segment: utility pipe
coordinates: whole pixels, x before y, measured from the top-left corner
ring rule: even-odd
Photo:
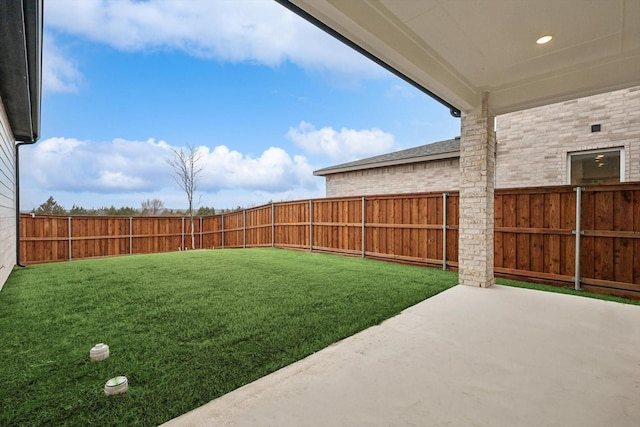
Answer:
[[[575,290],[582,290],[581,283],[580,269],[581,241],[581,236],[582,232],[581,227],[581,205],[582,187],[578,187],[574,189],[576,192],[576,228],[575,233],[576,237],[575,242],[575,263],[574,286]]]
[[[181,234],[181,250],[185,250],[184,242],[185,240],[185,227],[184,222],[185,224],[185,218],[183,217],[181,217],[181,229],[182,227]]]
[[[22,10],[22,33],[24,42],[25,78],[27,86],[27,99],[30,115],[29,119],[30,129],[30,139],[19,142],[15,144],[15,198],[16,204],[15,208],[16,214],[16,265],[20,267],[27,267],[21,263],[20,258],[20,193],[19,148],[23,145],[31,145],[36,143],[38,139],[39,127],[39,123],[34,123],[32,98],[31,95],[31,79],[29,73],[28,53],[26,36],[27,34],[25,23],[24,4]],[[41,30],[43,27],[42,12],[41,14],[42,2],[38,6],[38,25]],[[42,58],[42,47],[40,41],[37,48],[40,62]],[[37,67],[37,72],[41,75],[41,62]],[[37,107],[39,116],[40,113],[40,103],[38,102]],[[38,88],[39,96],[41,95],[41,84]]]
[[[313,218],[312,200],[309,200],[309,251],[312,252],[313,250],[313,225],[312,216]]]
[[[361,242],[362,252],[361,257],[365,259],[366,252],[365,247],[366,249],[365,230],[365,211],[366,203],[365,198],[366,197],[362,196],[361,208],[362,212],[362,221],[361,238]]]
[[[32,139],[31,141],[27,141],[19,142],[15,145],[15,200],[16,206],[15,210],[16,214],[16,265],[20,267],[26,267],[26,265],[23,265],[20,260],[21,251],[20,248],[20,236],[21,232],[20,221],[20,173],[19,148],[23,145],[31,145],[36,143],[36,139]]]
[[[448,229],[447,222],[447,200],[450,193],[443,193],[443,270],[446,271],[447,269],[447,227]]]
[[[72,223],[72,217],[68,215],[68,243],[69,257],[69,261],[73,260],[72,259],[72,226],[71,221]]]

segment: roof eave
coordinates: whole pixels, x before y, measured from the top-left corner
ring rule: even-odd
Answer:
[[[317,170],[313,172],[314,176],[324,176],[348,172],[373,169],[385,167],[396,166],[411,164],[421,163],[454,158],[459,158],[461,152],[457,151],[442,153],[432,155],[385,161],[351,166],[326,168]]]
[[[43,13],[42,0],[24,0],[20,2],[0,2],[0,49],[3,59],[0,63],[0,94],[9,122],[15,140],[34,142],[40,137],[41,111],[41,104]]]

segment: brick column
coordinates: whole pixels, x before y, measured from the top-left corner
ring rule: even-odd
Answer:
[[[482,109],[468,114],[463,114],[461,124],[460,163],[459,248],[459,284],[481,287],[488,287],[494,284],[494,196],[495,174],[495,147],[494,116],[490,114],[488,106],[489,93],[483,93]]]

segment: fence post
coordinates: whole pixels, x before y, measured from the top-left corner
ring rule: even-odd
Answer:
[[[201,215],[200,217],[200,249],[203,249],[203,232],[202,228],[203,224],[203,219]]]
[[[222,231],[221,229],[222,234],[221,245],[222,249],[224,249],[224,214],[221,215],[222,227]]]
[[[580,247],[582,230],[581,229],[581,197],[583,189],[582,187],[577,187],[573,189],[576,191],[576,230],[573,231],[576,237],[575,244],[575,265],[574,286],[575,290],[582,290],[581,286],[580,263],[580,259],[581,249]]]
[[[68,243],[69,257],[69,261],[73,260],[72,259],[72,228],[71,223],[72,219],[71,216],[68,216]]]
[[[184,248],[184,237],[185,239],[184,230],[185,232],[184,226],[184,222],[185,218],[183,217],[181,217],[182,223],[182,227],[181,250],[185,249]]]
[[[129,243],[130,249],[129,254],[132,255],[132,217],[129,217]]]
[[[271,227],[271,243],[272,249],[275,245],[275,219],[274,204],[272,201],[271,206],[271,218],[272,222]]]
[[[361,234],[362,234],[361,239],[362,253],[360,257],[365,258],[366,253],[365,249],[366,245],[365,234],[365,211],[366,203],[365,198],[366,197],[362,196],[362,203],[361,207],[362,213],[362,227]]]
[[[313,243],[312,245],[313,239],[313,231],[312,229],[313,225],[312,218],[313,214],[312,205],[312,200],[309,200],[309,251],[312,252],[313,248]]]
[[[243,248],[246,248],[246,210],[247,209],[243,210]]]
[[[448,229],[447,222],[447,204],[449,193],[443,193],[443,267],[442,267],[445,272],[447,269],[447,227]]]

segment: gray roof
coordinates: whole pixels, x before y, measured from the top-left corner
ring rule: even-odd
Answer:
[[[43,13],[43,5],[42,0],[6,1],[0,1],[0,59],[0,96],[8,118],[14,138],[19,141],[25,141],[34,142],[38,139],[40,131],[42,57]]]
[[[314,175],[318,176],[322,176],[345,172],[377,168],[381,167],[415,163],[459,157],[460,145],[460,139],[457,137],[452,139],[428,144],[412,148],[381,155],[328,167],[314,171]]]

